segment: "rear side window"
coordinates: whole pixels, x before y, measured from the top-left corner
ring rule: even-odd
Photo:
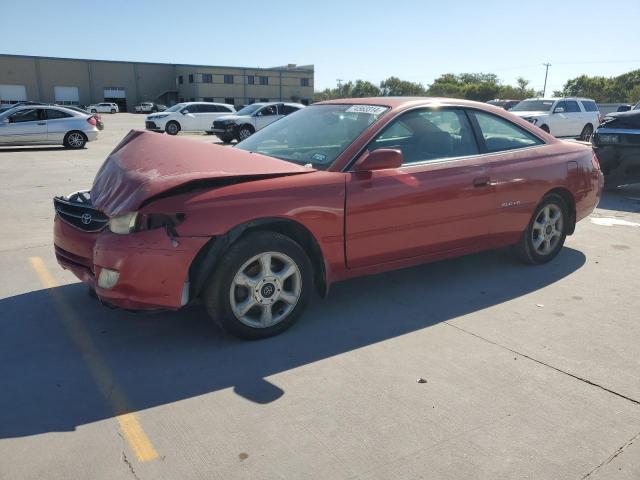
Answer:
[[[583,101],[585,100],[581,101],[581,102],[586,112],[595,112],[599,111],[598,107],[594,101]]]
[[[370,151],[380,148],[392,148],[401,150],[403,154],[403,164],[406,165],[445,158],[460,157],[479,154],[479,150],[469,121],[464,111],[460,109],[442,110],[433,110],[427,109],[412,111],[404,114],[394,121],[377,136],[369,146]]]
[[[46,112],[48,120],[49,119],[58,119],[71,117],[72,115],[69,114],[65,112],[58,110],[51,109],[47,109]]]
[[[581,111],[578,105],[577,101],[568,100],[564,103],[566,104],[565,111],[567,113],[576,113]]]
[[[544,144],[541,140],[525,130],[509,121],[494,115],[483,112],[475,111],[473,113],[477,121],[488,152],[491,153],[529,147]]]
[[[217,105],[217,111],[220,112],[227,113],[231,113],[232,111],[230,107],[226,107],[226,106],[219,105],[218,107]]]
[[[283,115],[287,115],[294,112],[299,110],[299,108],[297,107],[292,106],[288,105],[283,105],[282,108],[282,113]]]

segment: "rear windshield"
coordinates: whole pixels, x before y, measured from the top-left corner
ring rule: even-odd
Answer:
[[[511,109],[511,111],[550,111],[553,104],[554,104],[554,100],[524,100]]]

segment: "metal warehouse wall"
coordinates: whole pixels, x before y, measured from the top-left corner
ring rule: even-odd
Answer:
[[[28,100],[55,102],[54,87],[78,87],[79,103],[86,105],[104,100],[104,90],[108,88],[125,89],[127,108],[131,112],[136,104],[144,100],[154,101],[167,92],[176,92],[173,97],[202,99],[215,98],[217,102],[225,98],[234,97],[236,104],[244,104],[249,98],[274,100],[307,99],[311,101],[313,97],[313,67],[260,69],[251,68],[141,63],[25,56],[0,54],[0,85],[25,85]],[[189,74],[196,75],[203,73],[213,74],[213,83],[188,82]],[[234,84],[224,84],[224,74],[234,75]],[[260,75],[269,77],[269,85],[260,85],[258,79]],[[256,84],[250,86],[247,82],[247,75],[255,75]],[[183,75],[184,83],[177,86],[177,75]],[[302,78],[306,78],[307,85],[302,86]]]

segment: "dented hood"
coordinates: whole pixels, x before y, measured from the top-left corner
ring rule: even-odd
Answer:
[[[119,215],[137,210],[145,201],[167,191],[195,181],[221,179],[251,179],[308,173],[315,170],[278,159],[229,147],[225,147],[192,140],[176,138],[151,132],[131,130],[107,158],[96,175],[91,191],[92,204],[109,216]]]

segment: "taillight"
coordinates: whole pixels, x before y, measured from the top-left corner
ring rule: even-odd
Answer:
[[[601,114],[599,112],[598,114],[598,120],[599,124],[601,124],[603,120],[603,118]]]
[[[593,153],[592,158],[592,163],[594,167],[596,170],[600,170],[600,164],[598,159],[595,153]]]
[[[90,117],[88,117],[87,120],[88,123],[93,126],[96,126],[97,122],[95,118],[92,116]]]

